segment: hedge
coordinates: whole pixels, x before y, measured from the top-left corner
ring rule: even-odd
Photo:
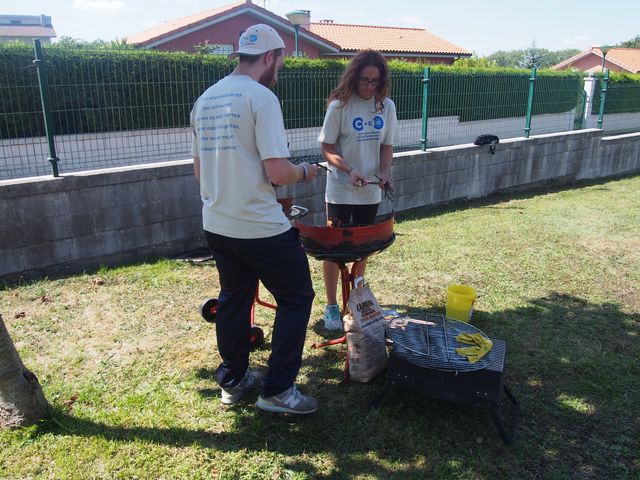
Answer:
[[[604,113],[607,114],[640,112],[640,74],[634,74],[611,72],[610,75],[605,103]],[[595,84],[592,111],[593,116],[599,114],[601,95],[601,91],[603,87],[603,74],[597,74]]]
[[[44,49],[49,99],[55,133],[59,134],[180,127],[188,125],[189,113],[194,101],[209,84],[229,73],[233,67],[232,63],[217,57],[179,53],[163,53],[150,51],[66,49],[51,47]],[[43,124],[38,132],[24,130],[33,115],[41,113],[35,68],[24,69],[31,64],[33,56],[30,48],[0,48],[0,81],[3,100],[0,113],[5,119],[0,125],[0,134],[4,138],[8,133],[24,131],[26,135],[43,134]]]
[[[44,46],[45,65],[47,70],[49,99],[55,134],[184,127],[189,124],[189,113],[195,100],[209,86],[230,72],[236,63],[223,57],[179,52],[161,52],[144,50],[72,49],[53,46]],[[430,87],[430,116],[459,115],[462,121],[524,116],[526,111],[529,72],[515,69],[492,69],[433,66]],[[36,71],[32,68],[33,52],[29,46],[0,46],[0,138],[44,135]],[[286,128],[311,127],[321,125],[325,109],[325,99],[340,77],[347,61],[339,60],[286,58],[275,91],[282,102]],[[576,107],[582,86],[581,73],[541,71],[538,78],[534,114],[564,112]],[[399,119],[421,118],[423,65],[393,60],[389,63],[392,77],[391,95],[397,106]]]

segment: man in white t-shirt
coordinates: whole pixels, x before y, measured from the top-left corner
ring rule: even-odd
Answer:
[[[319,407],[316,400],[299,392],[294,383],[301,365],[302,352],[314,294],[306,255],[296,233],[276,199],[273,186],[314,181],[318,166],[309,164],[294,165],[288,161],[289,154],[280,103],[270,88],[275,84],[284,57],[284,42],[274,29],[264,24],[250,26],[241,36],[238,49],[229,58],[239,57],[239,64],[232,73],[206,90],[195,103],[191,115],[195,176],[199,179],[203,209],[203,226],[218,269],[221,287],[216,314],[216,331],[218,348],[222,361],[216,372],[216,379],[222,390],[222,403],[229,404],[237,402],[250,390],[261,385],[261,393],[256,406],[264,410],[296,414],[312,413]],[[250,316],[258,280],[272,293],[277,303],[272,339],[272,348],[266,376],[248,369],[250,345]]]

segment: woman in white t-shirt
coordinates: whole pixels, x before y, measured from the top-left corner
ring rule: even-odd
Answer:
[[[382,185],[372,185],[367,182],[378,182],[378,176],[389,188],[391,184],[392,149],[397,129],[396,104],[388,97],[389,85],[389,70],[385,59],[378,51],[365,50],[358,53],[348,65],[339,83],[327,98],[327,110],[322,129],[318,138],[323,156],[330,166],[327,181],[325,199],[327,206],[327,222],[330,227],[351,224],[367,225],[374,222],[382,195]],[[324,278],[327,300],[324,317],[325,327],[336,331],[342,328],[340,310],[337,304],[337,286],[339,271],[336,263],[324,261]],[[365,260],[356,266],[356,276],[363,276],[366,265]]]

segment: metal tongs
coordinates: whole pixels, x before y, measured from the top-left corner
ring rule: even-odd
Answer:
[[[382,187],[384,193],[384,197],[388,199],[393,202],[394,191],[389,182],[384,180],[379,176],[375,175],[378,181],[367,181],[367,184],[372,185],[378,185]]]
[[[319,168],[326,170],[324,171],[329,171],[329,168],[328,168],[319,162],[312,162],[308,163],[311,165],[315,165]]]
[[[377,185],[382,187],[384,193],[384,197],[388,199],[393,202],[394,192],[393,188],[391,187],[390,182],[386,181],[386,183],[380,176],[376,175],[375,176],[378,181],[367,181],[366,184],[369,185]],[[327,171],[330,171],[327,167],[323,165],[318,162],[313,162],[314,165]]]

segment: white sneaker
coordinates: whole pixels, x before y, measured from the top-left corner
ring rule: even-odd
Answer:
[[[304,395],[298,391],[294,384],[292,387],[277,395],[265,398],[260,395],[256,404],[258,408],[267,411],[280,413],[299,414],[309,414],[315,412],[318,408],[318,403],[316,399],[310,396]]]
[[[263,376],[261,373],[247,370],[246,374],[240,382],[236,386],[225,388],[221,388],[221,401],[223,404],[230,405],[237,402],[249,391],[260,386]]]
[[[325,327],[326,329],[334,331],[342,331],[343,327],[340,310],[338,304],[332,304],[334,305],[329,305],[325,308],[324,317],[323,316]]]

